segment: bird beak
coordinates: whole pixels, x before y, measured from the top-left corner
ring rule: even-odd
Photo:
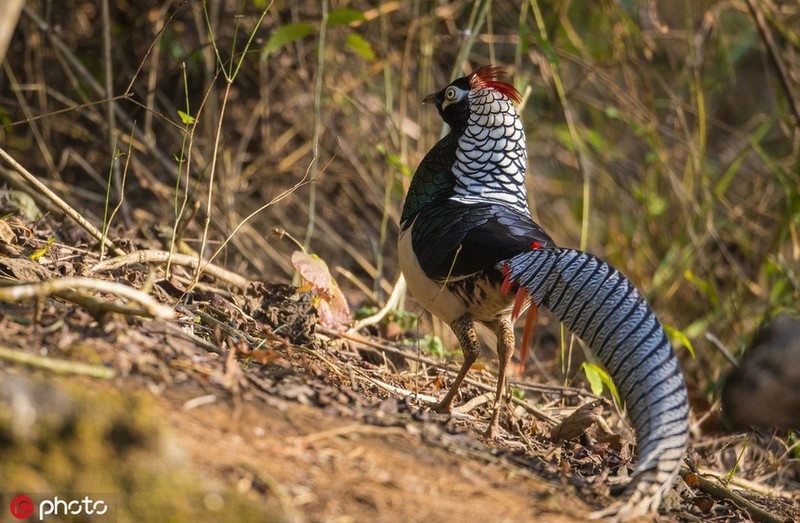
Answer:
[[[431,93],[424,98],[421,103],[424,105],[424,104],[429,103],[435,104],[436,100],[436,93]]]

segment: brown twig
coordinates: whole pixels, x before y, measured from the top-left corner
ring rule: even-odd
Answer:
[[[140,305],[138,308],[130,307],[125,309],[127,313],[143,316],[148,316],[160,319],[171,319],[175,317],[175,311],[168,307],[157,302],[149,295],[137,289],[114,282],[83,277],[67,277],[4,287],[0,287],[0,301],[10,302],[12,303],[33,298],[42,298],[52,295],[59,295],[67,299],[74,293],[78,293],[82,290],[109,293],[125,298]]]
[[[93,365],[77,362],[36,355],[26,351],[0,346],[0,358],[6,360],[48,370],[58,373],[80,374],[96,378],[109,379],[116,377],[116,370],[99,365]]]
[[[796,497],[796,493],[785,490],[775,486],[768,485],[741,477],[736,475],[729,479],[726,473],[724,480],[721,474],[711,469],[698,467],[698,472],[703,475],[725,483],[757,494],[774,498],[780,498],[788,500],[792,500]]]
[[[386,352],[399,355],[409,360],[415,361],[436,367],[446,368],[446,365],[441,362],[434,359],[416,355],[357,334],[353,332],[341,332],[326,328],[318,327],[319,331],[327,336],[349,340]],[[558,420],[550,416],[539,409],[521,399],[512,397],[512,402],[523,406],[528,412],[542,420],[552,424],[558,423]],[[492,392],[496,392],[496,384],[488,384],[466,377],[464,382],[486,391]],[[555,391],[548,389],[548,393]]]
[[[435,397],[427,395],[392,385],[368,375],[360,369],[351,368],[362,379],[366,380],[380,388],[381,388],[393,394],[403,397],[410,397],[428,404],[436,404],[439,400]]]
[[[198,263],[197,256],[175,253],[171,254],[167,251],[144,250],[106,260],[95,265],[90,269],[94,274],[114,270],[132,264],[157,263],[164,263],[169,261],[173,264],[186,266],[196,270]],[[250,284],[249,280],[237,274],[209,262],[203,262],[202,268],[203,272],[217,279],[225,282],[240,289],[246,289]]]
[[[771,61],[776,70],[786,97],[794,115],[797,125],[800,125],[800,104],[793,94],[792,85],[776,45],[762,13],[756,6],[754,0],[746,0],[750,12],[754,19],[762,39],[766,47]]]
[[[382,308],[374,314],[358,321],[347,331],[351,333],[357,332],[363,328],[377,324],[385,318],[387,314],[397,307],[406,290],[406,285],[404,277],[400,275],[394,286],[391,294]]]
[[[88,87],[99,97],[104,97],[105,90],[95,77],[50,26],[33,8],[26,5],[23,8],[23,14],[29,18],[34,24],[49,40],[55,49],[60,53]],[[137,68],[136,75],[131,79],[125,94],[106,99],[91,101],[77,107],[79,108],[108,103],[112,108],[123,127],[133,129],[136,123],[127,115],[118,102],[122,101],[135,102],[132,97],[131,88],[149,53],[158,41],[159,32]],[[144,136],[144,143],[155,159],[167,170],[174,169],[174,164],[169,156],[163,153],[161,148],[157,144],[153,136]],[[43,115],[36,116],[28,121],[75,110],[71,107]],[[176,9],[167,21],[167,25],[179,10]],[[161,119],[175,126],[167,117]],[[182,1],[180,8],[186,3]]]
[[[102,41],[104,77],[104,95],[108,98],[113,98],[113,68],[111,34],[111,20],[109,4],[109,0],[101,0]],[[112,176],[111,183],[116,194],[121,196],[119,204],[123,206],[122,193],[123,189],[122,176],[119,163],[116,158],[116,120],[113,105],[109,103],[105,107],[107,143],[112,156],[111,163]],[[126,219],[126,225],[131,225],[128,214],[123,209],[123,214]]]
[[[784,523],[786,520],[775,515],[765,510],[731,490],[721,484],[709,480],[689,470],[688,468],[682,467],[680,471],[681,476],[685,481],[690,474],[694,474],[698,481],[698,489],[718,500],[723,501],[727,501],[739,508],[746,511],[754,521],[761,523]]]
[[[4,61],[5,54],[17,23],[21,11],[24,5],[24,0],[5,0],[0,8],[0,64]]]
[[[353,434],[376,434],[382,436],[389,434],[393,434],[408,435],[408,431],[399,427],[385,427],[361,424],[362,423],[356,423],[344,426],[308,434],[304,436],[299,436],[291,438],[291,442],[295,445],[302,447],[306,447],[314,443],[328,439],[336,438],[346,436]]]
[[[37,191],[42,194],[56,206],[60,210],[79,225],[100,243],[105,243],[115,254],[120,255],[124,254],[124,251],[117,247],[109,240],[92,224],[87,220],[77,211],[40,181],[4,150],[0,147],[0,157],[4,160],[29,184]]]

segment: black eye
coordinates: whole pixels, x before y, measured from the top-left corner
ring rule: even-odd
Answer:
[[[456,99],[458,92],[456,88],[452,86],[447,88],[445,92],[445,99],[451,101]]]

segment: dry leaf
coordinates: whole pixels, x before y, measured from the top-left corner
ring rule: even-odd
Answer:
[[[282,356],[277,351],[270,349],[256,349],[251,352],[249,356],[252,360],[261,364],[266,365],[278,360]]]
[[[716,502],[712,498],[708,497],[698,497],[693,500],[693,504],[702,512],[707,515],[713,508]]]
[[[585,404],[577,409],[552,430],[551,437],[554,442],[558,443],[576,438],[582,435],[593,425],[600,422],[604,403],[604,400],[598,400],[593,402]]]
[[[693,472],[689,472],[684,479],[685,483],[691,488],[695,489],[699,487],[700,483],[697,475]]]
[[[13,258],[0,257],[0,273],[10,274],[20,281],[39,281],[52,278],[55,276],[51,271],[37,263],[25,257]]]
[[[348,305],[336,282],[332,276],[326,263],[318,256],[299,251],[295,251],[292,256],[292,263],[304,280],[314,290],[321,300],[318,305],[320,323],[328,328],[337,329],[350,322],[351,318]]]
[[[328,301],[333,297],[336,284],[330,273],[328,266],[322,259],[315,255],[306,253],[302,251],[295,251],[292,255],[291,261],[302,277],[320,297]]]
[[[9,225],[6,220],[0,220],[0,242],[9,245],[14,245],[16,242],[16,235],[12,229]]]

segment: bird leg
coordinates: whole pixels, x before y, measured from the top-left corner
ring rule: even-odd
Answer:
[[[460,370],[453,383],[444,398],[432,408],[434,411],[444,413],[452,413],[454,400],[459,388],[471,366],[475,363],[480,351],[480,346],[471,317],[466,314],[456,319],[450,326],[459,341],[464,355],[464,361]]]
[[[507,368],[513,354],[515,341],[514,337],[513,324],[507,319],[502,319],[489,325],[494,331],[497,337],[498,371],[497,386],[493,409],[492,417],[489,426],[484,434],[487,438],[496,439],[498,435],[499,418],[501,407],[501,401],[505,386]]]

